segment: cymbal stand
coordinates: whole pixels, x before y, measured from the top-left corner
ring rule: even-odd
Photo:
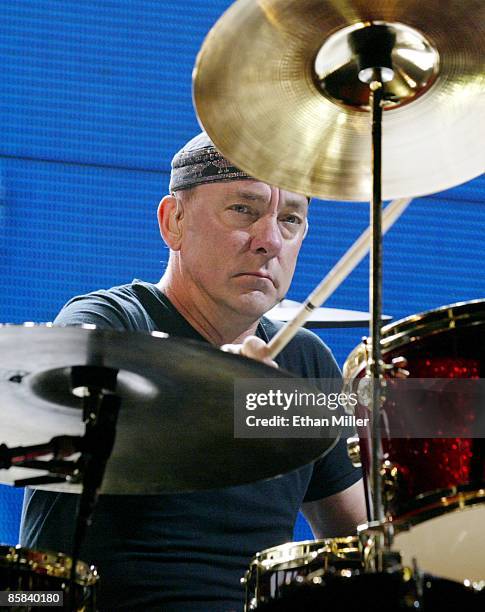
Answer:
[[[384,378],[381,350],[382,282],[382,118],[384,95],[384,84],[394,77],[391,54],[395,41],[395,33],[385,25],[372,25],[353,31],[350,35],[349,43],[357,58],[359,65],[359,79],[369,85],[372,132],[372,198],[370,203],[371,233],[369,295],[371,307],[370,332],[370,356],[366,373],[371,379],[370,389],[371,393],[372,443],[371,472],[372,502],[370,526],[381,525],[384,520],[381,467],[383,462],[383,456],[381,440],[381,413]],[[389,553],[390,537],[385,537],[380,540],[385,550],[377,550],[377,569],[381,572],[386,564],[386,553]]]
[[[73,544],[68,609],[74,611],[78,609],[75,594],[76,568],[82,544],[92,520],[107,463],[112,451],[115,440],[117,419],[122,398],[115,394],[117,371],[108,368],[92,366],[76,366],[71,369],[71,380],[72,390],[74,394],[82,397],[83,405],[83,417],[86,424],[86,432],[84,437],[83,450],[80,460],[80,470],[82,475],[83,487],[79,502]]]

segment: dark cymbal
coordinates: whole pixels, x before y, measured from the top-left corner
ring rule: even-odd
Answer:
[[[71,366],[92,365],[119,370],[116,392],[122,399],[114,448],[107,467],[102,492],[116,494],[150,494],[224,487],[251,482],[285,473],[310,462],[326,451],[335,439],[307,438],[304,444],[295,439],[240,439],[234,437],[234,380],[243,378],[286,379],[292,375],[243,357],[223,352],[207,344],[168,337],[164,334],[106,331],[92,328],[31,326],[0,326],[0,442],[10,447],[40,444],[60,435],[83,435],[82,400],[71,392]],[[12,468],[0,471],[0,481],[4,483],[40,474],[23,468]],[[45,487],[52,490],[77,491],[80,486],[58,484]]]
[[[219,150],[237,166],[258,179],[298,193],[338,200],[369,200],[371,192],[371,138],[368,87],[359,80],[359,66],[349,41],[356,31],[374,24],[386,24],[395,38],[392,54],[393,78],[384,86],[382,194],[384,199],[421,196],[454,186],[481,174],[485,166],[485,124],[483,117],[485,34],[485,3],[481,0],[448,0],[445,8],[442,0],[237,0],[212,28],[199,53],[194,70],[193,95],[199,120]]]
[[[311,329],[362,327],[368,327],[370,319],[370,314],[365,312],[343,309],[321,307],[313,310],[309,318],[306,322],[304,326]],[[303,304],[296,301],[285,299],[264,315],[270,319],[278,321],[285,322],[292,320]],[[387,315],[382,315],[382,322],[388,322],[393,318]]]

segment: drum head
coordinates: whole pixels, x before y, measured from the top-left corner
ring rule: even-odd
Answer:
[[[394,549],[400,552],[405,565],[412,566],[413,557],[417,560],[420,569],[451,580],[476,582],[485,581],[485,504],[478,504],[470,507],[442,514],[413,526],[408,530],[402,530],[396,525],[397,533],[394,540]]]

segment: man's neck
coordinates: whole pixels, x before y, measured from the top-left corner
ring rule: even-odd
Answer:
[[[213,345],[218,346],[225,344],[241,344],[246,337],[255,334],[259,323],[259,319],[255,321],[228,308],[221,307],[207,296],[203,295],[196,291],[190,292],[178,286],[174,276],[166,273],[156,285],[159,290],[163,292],[177,310],[190,324],[196,330]]]

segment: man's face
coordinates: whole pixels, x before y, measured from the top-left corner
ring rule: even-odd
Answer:
[[[200,185],[190,192],[189,200],[184,202],[184,211],[180,249],[180,263],[185,279],[195,288],[211,300],[244,316],[258,318],[284,297],[289,287],[294,271],[298,254],[306,231],[308,204],[306,197],[272,187],[260,181],[244,180]]]

